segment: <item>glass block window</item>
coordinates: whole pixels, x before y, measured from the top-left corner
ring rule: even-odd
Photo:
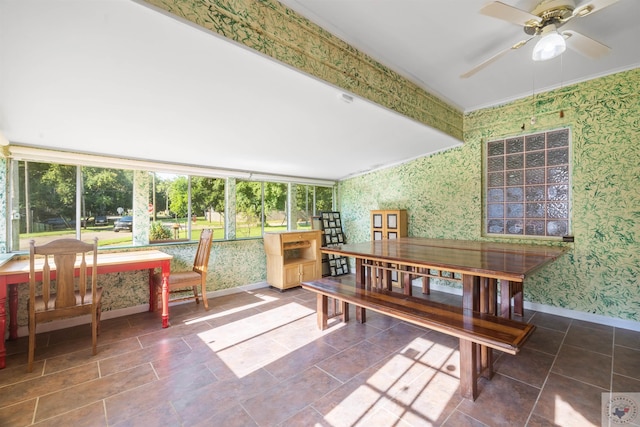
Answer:
[[[569,129],[561,129],[552,131],[491,141],[486,144],[485,187],[485,234],[490,235],[556,237],[570,235],[570,134]]]

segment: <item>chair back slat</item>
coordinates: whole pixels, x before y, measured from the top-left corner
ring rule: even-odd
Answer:
[[[47,311],[49,308],[50,295],[51,287],[51,279],[50,272],[49,257],[45,255],[44,261],[43,278],[42,291],[45,308]]]
[[[213,229],[203,229],[201,233],[199,243],[194,261],[193,271],[197,271],[201,273],[206,274],[208,266],[209,257],[210,253],[213,236]]]

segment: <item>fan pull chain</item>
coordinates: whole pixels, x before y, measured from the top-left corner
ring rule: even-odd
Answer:
[[[561,103],[563,98],[562,99],[563,80],[563,55],[561,55],[560,60],[561,67],[560,78],[560,85]],[[564,112],[562,108],[561,108],[559,113],[559,117],[562,118],[564,118]]]

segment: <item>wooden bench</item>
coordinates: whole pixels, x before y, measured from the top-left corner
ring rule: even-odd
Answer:
[[[435,302],[392,291],[377,289],[368,290],[327,278],[312,281],[302,282],[302,287],[317,294],[317,315],[318,327],[322,330],[327,329],[329,316],[329,298],[341,301],[340,316],[345,323],[349,317],[348,303],[363,309],[368,309],[423,327],[460,338],[460,371],[461,395],[468,399],[475,400],[477,396],[477,381],[480,375],[490,380],[493,375],[491,348],[515,355],[533,331],[536,326],[518,321]]]

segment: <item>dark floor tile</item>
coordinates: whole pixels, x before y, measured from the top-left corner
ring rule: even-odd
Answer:
[[[575,323],[572,323],[567,332],[564,344],[582,348],[607,355],[611,355],[613,350],[613,328],[609,327],[594,329],[589,327],[579,326]]]
[[[176,358],[181,359],[191,351],[188,346],[182,339],[172,339],[153,345],[149,345],[143,348],[139,346],[132,351],[124,352],[104,359],[99,362],[101,373],[103,375],[108,375],[135,367],[144,364],[152,363],[159,360],[169,358]]]
[[[567,332],[562,332],[540,326],[537,326],[533,333],[527,340],[524,346],[524,348],[536,350],[554,355],[558,352]]]
[[[209,427],[213,426],[236,427],[247,427],[258,426],[258,425],[245,410],[238,404],[235,405],[220,412],[209,418],[198,421],[187,425],[192,425],[195,427]]]
[[[321,369],[341,381],[347,381],[381,360],[385,357],[389,355],[389,351],[382,348],[367,341],[363,341],[325,360],[317,365]]]
[[[618,374],[640,380],[640,350],[619,346],[615,346],[614,353],[614,360],[613,371]]]
[[[478,385],[479,395],[475,401],[465,399],[458,405],[458,410],[474,419],[491,426],[524,426],[539,394],[540,389],[496,373],[490,382],[481,378]]]
[[[608,391],[552,372],[544,387],[533,411],[534,416],[543,418],[553,425],[582,427],[587,426],[601,426],[601,411],[602,393]]]
[[[125,371],[76,385],[42,396],[39,400],[36,415],[36,421],[47,419],[92,403],[110,396],[120,393],[125,390],[132,389],[156,380],[156,377],[150,365],[148,364]]]
[[[327,334],[322,337],[321,340],[326,343],[339,350],[343,350],[356,344],[380,332],[380,329],[373,326],[368,323],[361,324],[355,321],[350,321],[349,323],[338,327],[330,328]]]
[[[612,357],[598,353],[589,351],[582,348],[567,345],[563,345],[552,368],[552,372],[566,376],[604,389],[609,390],[610,386],[612,365]]]
[[[640,349],[640,332],[621,328],[615,328],[615,344],[635,349]]]
[[[612,376],[612,392],[627,392],[640,393],[640,380],[620,375],[614,373]]]
[[[527,424],[527,427],[561,427],[560,425],[539,415],[533,414],[530,418]]]
[[[320,396],[324,395],[339,386],[341,382],[319,369],[315,367],[302,372],[298,375],[280,383],[264,393],[240,402],[243,407],[257,424],[262,426],[275,425],[284,421],[312,403]]]
[[[0,393],[3,397],[0,401],[0,406],[11,405],[24,400],[28,400],[51,392],[60,390],[75,384],[83,384],[98,379],[99,375],[98,367],[96,363],[82,366],[74,368],[65,371],[31,379],[0,388]]]
[[[303,426],[326,427],[333,427],[330,423],[326,421],[324,417],[320,413],[310,406],[308,406],[297,413],[280,424],[280,427],[298,427]]]
[[[109,424],[115,424],[126,420],[135,419],[137,414],[151,411],[160,406],[169,406],[173,400],[198,393],[217,381],[213,374],[202,365],[188,366],[171,376],[134,387],[123,389],[118,393],[105,398],[105,406]]]
[[[442,425],[448,427],[488,427],[487,425],[457,410],[456,409]]]
[[[102,400],[81,408],[70,411],[58,416],[42,421],[37,424],[38,427],[56,427],[65,425],[77,427],[88,427],[107,426],[104,407]]]
[[[496,360],[494,367],[497,372],[538,388],[541,388],[548,374],[555,359],[553,355],[525,348],[515,355],[504,354]]]
[[[335,355],[337,351],[335,348],[318,340],[310,343],[302,347],[292,351],[263,367],[276,378],[280,380],[284,380],[293,376]]]
[[[389,352],[392,352],[404,347],[415,339],[428,333],[429,331],[423,328],[401,322],[367,339],[370,342],[381,347]]]
[[[7,406],[0,407],[0,426],[25,426],[31,424],[36,406],[36,398],[26,400]]]
[[[562,332],[566,332],[568,329],[573,319],[556,315],[546,313],[536,312],[535,315],[531,317],[530,323],[536,324],[535,325]]]
[[[137,412],[130,417],[115,424],[109,423],[109,426],[120,427],[183,427],[182,423],[170,404],[167,403],[158,405],[149,410]]]

